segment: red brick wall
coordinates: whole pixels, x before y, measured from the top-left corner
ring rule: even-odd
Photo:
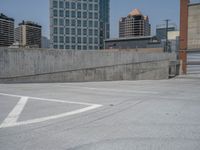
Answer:
[[[188,0],[180,0],[180,50],[187,50],[187,46],[188,34]]]
[[[186,55],[188,36],[188,4],[189,0],[180,0],[180,50],[179,57],[180,57],[182,73],[185,74],[187,73],[187,53]]]

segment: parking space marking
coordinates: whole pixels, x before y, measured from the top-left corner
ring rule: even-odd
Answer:
[[[0,95],[12,97],[18,97],[19,98],[24,97],[28,97],[30,99],[41,101],[57,102],[63,103],[76,104],[89,106],[87,105],[95,105],[93,103],[89,103],[81,102],[68,101],[56,99],[52,99],[42,98],[34,97],[19,95],[10,94],[4,93],[0,93]]]
[[[17,122],[18,119],[26,104],[28,100],[28,97],[21,97],[21,98],[14,108],[13,109],[9,114],[6,119],[5,119],[1,125],[2,126],[8,126],[13,124]]]
[[[154,94],[156,95],[160,93],[156,91],[151,91],[137,90],[126,90],[116,89],[104,88],[100,88],[90,87],[82,86],[76,87],[78,86],[64,85],[58,85],[61,87],[65,87],[76,88],[80,88],[88,90],[102,91],[105,92],[115,92],[120,93],[118,92],[133,94]]]
[[[0,126],[0,129],[3,128],[13,127],[18,126],[32,124],[39,123],[52,120],[61,118],[69,116],[78,114],[95,109],[96,109],[103,106],[99,104],[85,103],[81,102],[63,101],[65,100],[52,99],[48,99],[44,98],[32,97],[17,95],[2,93],[0,93],[0,95],[20,98],[19,102],[17,104],[14,108],[9,114],[8,116]],[[62,103],[71,104],[75,104],[87,106],[87,107],[64,113],[40,118],[17,122],[18,119],[26,104],[28,100],[29,99],[40,101],[44,101]]]

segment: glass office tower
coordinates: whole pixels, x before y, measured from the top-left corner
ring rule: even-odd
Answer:
[[[103,49],[104,47],[104,41],[105,39],[109,39],[110,37],[110,0],[100,0],[100,49]]]
[[[50,0],[50,35],[51,47],[57,49],[81,50],[91,50],[103,48],[104,39],[109,36],[109,1],[105,0]]]
[[[50,32],[51,46],[56,49],[69,49],[76,50],[99,49],[99,0],[50,0]]]

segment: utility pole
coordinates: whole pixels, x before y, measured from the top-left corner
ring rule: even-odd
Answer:
[[[168,31],[169,21],[171,20],[167,19],[163,21],[167,22],[166,23],[166,39],[165,48],[165,52],[169,52],[169,48],[168,35]]]

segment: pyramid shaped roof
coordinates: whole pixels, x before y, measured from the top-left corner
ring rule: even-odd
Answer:
[[[131,11],[128,16],[141,16],[142,14],[140,10],[139,9],[135,9]]]

